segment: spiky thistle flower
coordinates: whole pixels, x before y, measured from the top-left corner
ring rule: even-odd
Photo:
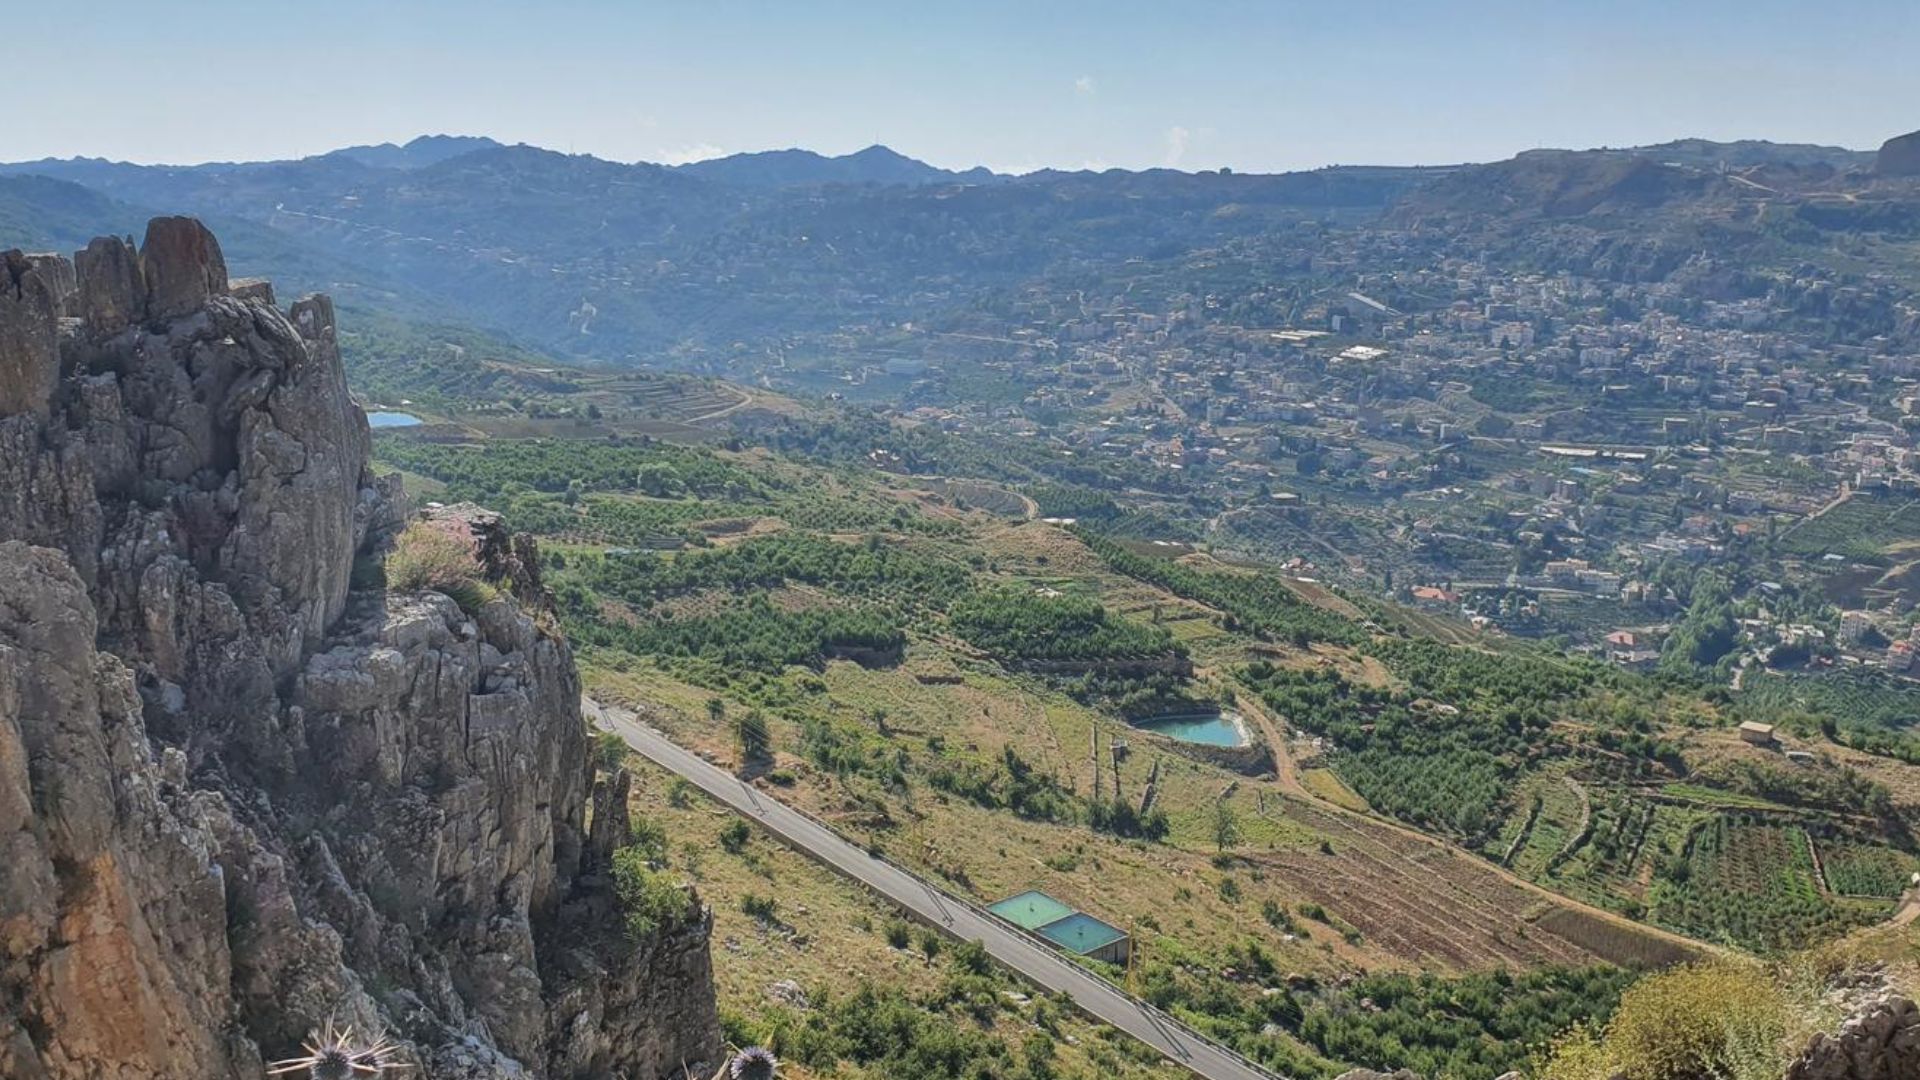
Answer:
[[[775,1080],[779,1063],[773,1052],[765,1047],[753,1046],[740,1050],[733,1058],[728,1069],[729,1080]]]
[[[372,1076],[387,1071],[404,1069],[409,1066],[390,1060],[399,1047],[384,1036],[369,1042],[355,1041],[352,1026],[336,1030],[330,1018],[318,1032],[312,1032],[302,1044],[304,1056],[271,1062],[265,1074],[272,1076],[306,1071],[310,1080],[352,1080],[356,1077]]]

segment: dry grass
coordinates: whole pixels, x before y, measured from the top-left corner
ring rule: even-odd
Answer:
[[[691,878],[714,915],[712,962],[722,1016],[752,1026],[770,1009],[787,1008],[775,983],[793,981],[814,1002],[845,995],[863,980],[896,987],[915,995],[936,992],[948,974],[940,962],[928,959],[918,930],[903,949],[888,944],[887,930],[899,914],[872,894],[757,831],[737,855],[728,853],[719,841],[722,831],[740,819],[695,790],[679,785],[671,774],[632,754],[625,763],[637,777],[631,807],[636,818],[661,824],[669,837],[671,871]],[[1169,1063],[1143,1064],[1120,1054],[1124,1071],[1111,1074],[1092,1061],[1089,1051],[1123,1037],[1074,1013],[1064,1018],[1058,1048],[1063,1076],[1115,1075],[1125,1080],[1173,1080],[1187,1074]],[[741,900],[751,897],[776,901],[772,921],[746,913]],[[1016,1051],[1029,1028],[1023,1023],[995,1024]],[[782,1067],[782,1078],[805,1080],[818,1075],[793,1062]]]
[[[400,534],[385,561],[387,587],[400,592],[436,591],[452,598],[464,611],[473,614],[497,597],[499,591],[485,580],[475,556],[471,540],[429,522],[414,522]]]
[[[1322,799],[1351,810],[1366,812],[1370,809],[1369,804],[1341,780],[1330,768],[1308,768],[1301,771],[1301,783],[1307,790]]]
[[[961,683],[925,685],[908,672],[834,663],[821,675],[832,712],[849,722],[884,707],[893,743],[920,759],[929,756],[928,739],[940,740],[942,757],[990,761],[1009,745],[1036,769],[1084,796],[1094,790],[1089,735],[1098,729],[1103,748],[1119,735],[1136,749],[1120,771],[1122,790],[1137,802],[1156,757],[1162,763],[1159,802],[1171,817],[1170,843],[1149,845],[1095,834],[1084,827],[1025,821],[1005,811],[988,811],[917,784],[904,802],[879,792],[867,781],[824,774],[796,757],[798,731],[775,719],[776,767],[795,772],[798,783],[768,792],[838,824],[854,840],[879,842],[890,855],[978,899],[990,901],[1027,888],[1042,888],[1122,926],[1151,915],[1162,930],[1144,933],[1143,956],[1162,949],[1218,953],[1255,935],[1287,970],[1333,974],[1356,967],[1450,972],[1610,959],[1636,961],[1663,939],[1646,940],[1631,926],[1531,919],[1557,908],[1474,857],[1415,840],[1390,826],[1335,813],[1283,796],[1277,782],[1244,778],[1178,755],[1111,719],[992,671],[960,663]],[[642,662],[626,672],[590,671],[589,688],[608,696],[655,703],[652,720],[681,742],[726,764],[735,754],[728,732],[712,730],[704,715],[705,690],[688,687]],[[1315,902],[1362,932],[1356,941],[1319,927],[1311,938],[1289,941],[1259,918],[1267,900],[1294,909]],[[1226,867],[1214,864],[1213,809],[1229,785],[1237,783],[1228,799],[1240,823],[1241,842]],[[893,827],[870,830],[873,800],[886,803]],[[1111,795],[1114,772],[1103,760],[1101,789]],[[1239,900],[1222,898],[1220,885],[1234,878]]]

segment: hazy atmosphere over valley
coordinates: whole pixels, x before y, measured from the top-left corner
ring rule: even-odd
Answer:
[[[43,73],[0,119],[0,1080],[416,1077],[456,1080],[1903,1080],[1920,1077],[1920,120],[1920,9],[1893,2],[1532,4],[989,3],[920,12],[871,3],[179,3],[104,2],[10,14],[4,53]]]

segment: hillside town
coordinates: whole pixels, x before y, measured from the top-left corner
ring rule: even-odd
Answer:
[[[850,399],[898,397],[902,417],[958,435],[1007,435],[1086,461],[1123,460],[1154,478],[1138,501],[1207,507],[1202,531],[1168,537],[1293,558],[1296,572],[1385,588],[1411,604],[1491,630],[1571,637],[1575,645],[1632,667],[1657,662],[1677,601],[1664,568],[1753,564],[1753,581],[1741,583],[1741,638],[1749,661],[1811,644],[1820,657],[1905,673],[1913,667],[1911,558],[1889,560],[1882,545],[1919,531],[1920,309],[1889,283],[1839,283],[1818,272],[1748,282],[1743,294],[1701,300],[1697,285],[1719,272],[1712,260],[1646,285],[1566,272],[1519,274],[1377,233],[1356,253],[1317,260],[1315,274],[1345,280],[1310,292],[1295,281],[1210,292],[1118,293],[1032,289],[961,329],[837,335],[841,352],[884,358],[839,376]],[[954,392],[984,382],[1006,391],[986,398]],[[1379,258],[1402,269],[1363,271]]]

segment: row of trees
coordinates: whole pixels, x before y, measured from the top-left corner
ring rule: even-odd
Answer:
[[[570,491],[637,493],[657,497],[696,497],[734,501],[769,498],[781,485],[773,478],[743,469],[709,450],[643,440],[628,442],[573,440],[492,440],[476,445],[453,445],[406,439],[382,440],[379,457],[395,466],[444,481],[455,498],[484,500],[516,484],[554,495]]]
[[[1270,708],[1296,726],[1328,738],[1336,750],[1335,763],[1344,778],[1377,809],[1427,828],[1471,838],[1490,822],[1530,749],[1549,740],[1547,714],[1510,707],[1461,709],[1416,695],[1413,691],[1358,685],[1332,669],[1287,670],[1263,661],[1244,668],[1240,678]]]
[[[1187,649],[1162,627],[1139,623],[1112,614],[1096,600],[1070,595],[1045,595],[1016,586],[971,592],[954,603],[949,612],[955,631],[978,647],[1008,662],[1047,661],[1117,662],[1185,658]]]
[[[628,623],[603,619],[592,593],[578,589],[557,590],[567,631],[576,643],[621,650],[633,655],[703,660],[728,673],[751,671],[775,673],[791,665],[818,667],[837,653],[897,655],[906,645],[898,616],[877,608],[825,607],[786,612],[775,606],[763,592],[709,615]]]
[[[1242,984],[1152,960],[1143,963],[1140,980],[1144,997],[1276,1072],[1304,1080],[1327,1080],[1354,1065],[1381,1070],[1407,1069],[1426,1076],[1488,1079],[1527,1065],[1530,1053],[1576,1023],[1604,1024],[1637,973],[1609,966],[1546,969],[1516,974],[1503,971],[1444,977],[1429,973],[1365,975],[1337,986],[1296,985],[1280,991],[1250,994]],[[1250,941],[1227,957],[1234,969],[1257,975],[1254,986],[1278,976],[1278,965],[1260,944]]]
[[[670,558],[647,552],[573,559],[569,569],[596,592],[644,609],[657,600],[710,588],[734,591],[771,588],[794,581],[866,598],[941,607],[970,586],[971,574],[965,566],[870,535],[861,543],[846,543],[813,533],[785,532],[714,550],[686,553]]]
[[[1135,554],[1120,542],[1083,528],[1075,533],[1112,571],[1158,586],[1184,598],[1199,602],[1223,612],[1230,621],[1229,629],[1238,629],[1265,640],[1305,645],[1313,641],[1355,644],[1365,637],[1364,631],[1350,620],[1305,601],[1282,582],[1266,574],[1247,574],[1200,570],[1166,559]]]

